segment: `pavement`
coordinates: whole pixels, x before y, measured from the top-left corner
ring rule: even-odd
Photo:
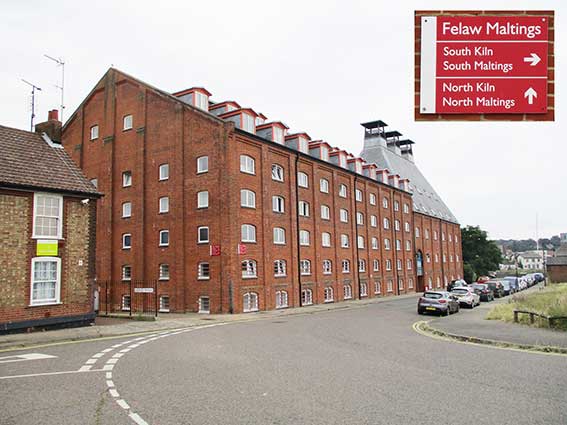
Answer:
[[[428,323],[431,328],[452,335],[462,336],[521,345],[525,345],[567,348],[567,332],[550,329],[533,327],[527,325],[510,323],[497,320],[485,320],[486,316],[496,303],[508,303],[512,297],[506,297],[489,303],[483,303],[471,311],[464,312],[462,308],[460,313],[444,318],[434,319]],[[540,286],[529,288],[528,292],[538,291]]]
[[[369,304],[380,303],[402,299],[417,299],[418,294],[410,294],[394,297],[377,298],[347,301],[338,303],[322,304],[301,307],[241,314],[213,314],[215,315],[193,313],[179,314],[160,314],[155,321],[145,321],[133,320],[126,317],[120,318],[118,314],[111,317],[97,317],[94,325],[82,327],[20,333],[0,335],[0,351],[21,349],[26,347],[72,341],[106,339],[127,335],[150,333],[158,331],[178,329],[199,326],[216,323],[242,322],[255,320],[270,319],[292,315],[311,314],[321,312],[345,309],[359,308]]]

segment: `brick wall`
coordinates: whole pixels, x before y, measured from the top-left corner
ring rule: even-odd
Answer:
[[[415,26],[415,63],[414,67],[415,93],[415,97],[414,114],[415,120],[424,121],[444,120],[445,121],[554,121],[555,116],[554,112],[555,106],[555,64],[554,45],[555,38],[554,15],[554,11],[465,11],[417,10],[414,18]],[[421,114],[419,107],[420,103],[421,43],[421,16],[442,16],[444,15],[481,16],[516,15],[521,16],[539,16],[548,18],[549,39],[548,46],[548,89],[547,100],[548,108],[547,113],[543,114],[427,114]]]
[[[31,238],[33,221],[33,193],[2,190],[0,196],[0,244],[3,248],[0,252],[0,329],[7,327],[18,327],[18,323],[24,323],[28,326],[41,326],[43,321],[49,320],[51,324],[56,323],[60,318],[92,315],[93,307],[92,290],[94,246],[90,244],[92,233],[92,218],[96,209],[96,203],[93,199],[87,204],[83,204],[80,198],[64,197],[63,239],[59,241],[59,256],[61,260],[61,303],[57,305],[30,306],[31,288],[31,261],[36,255],[36,240]]]
[[[553,265],[547,265],[547,269],[549,281],[552,283],[560,283],[567,282],[567,266]]]

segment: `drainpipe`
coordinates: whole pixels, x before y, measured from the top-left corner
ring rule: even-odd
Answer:
[[[445,263],[444,258],[443,244],[442,233],[443,235],[442,228],[442,221],[440,218],[439,223],[439,232],[438,239],[440,243],[441,263],[441,270],[443,278],[443,285],[445,285],[445,280],[446,280],[444,264]]]
[[[358,225],[357,221],[358,213],[356,196],[357,184],[357,178],[355,175],[354,179],[355,199],[354,198],[355,212],[354,218],[355,232],[355,241],[354,241],[356,261],[355,266],[357,271],[358,291],[358,299],[361,299],[360,290],[361,290],[360,273],[359,262],[358,231]]]
[[[300,223],[298,207],[299,203],[299,196],[298,173],[298,168],[299,154],[296,154],[295,165],[295,182],[296,200],[295,204],[296,222],[296,229],[297,251],[297,272],[298,284],[299,292],[298,290],[299,298],[299,306],[302,307],[302,298],[301,275],[301,266],[300,243]]]

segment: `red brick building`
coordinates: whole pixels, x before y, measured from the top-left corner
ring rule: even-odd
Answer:
[[[35,126],[40,134],[0,126],[0,332],[39,326],[76,325],[94,321],[93,295],[96,201],[100,195],[69,157],[59,142],[61,123],[57,120],[56,111],[52,111],[48,122]]]
[[[241,312],[415,292],[429,274],[444,280],[463,276],[460,255],[460,228],[452,216],[447,219],[414,212],[411,183],[407,178],[321,141],[313,141],[307,133],[288,133],[288,127],[280,121],[268,121],[266,117],[233,101],[213,102],[205,88],[192,88],[171,95],[112,68],[108,70],[63,128],[63,144],[74,160],[105,195],[99,204],[97,220],[97,278],[114,281],[111,298],[116,308],[131,303],[125,282],[132,279],[159,279],[158,292],[161,311]],[[418,268],[415,248],[430,254],[447,252],[447,263],[430,262]],[[424,229],[438,229],[451,239],[432,241],[414,237],[416,223]],[[375,123],[366,124],[366,135],[384,129]]]

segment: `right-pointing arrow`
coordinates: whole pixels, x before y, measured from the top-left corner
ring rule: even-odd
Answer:
[[[527,98],[528,98],[528,104],[533,104],[533,99],[536,98],[537,98],[537,92],[531,87],[529,87],[524,93],[524,97]]]
[[[541,60],[541,58],[535,53],[531,53],[529,57],[525,57],[523,58],[524,62],[529,63],[530,63],[530,66],[534,66],[538,64]]]

